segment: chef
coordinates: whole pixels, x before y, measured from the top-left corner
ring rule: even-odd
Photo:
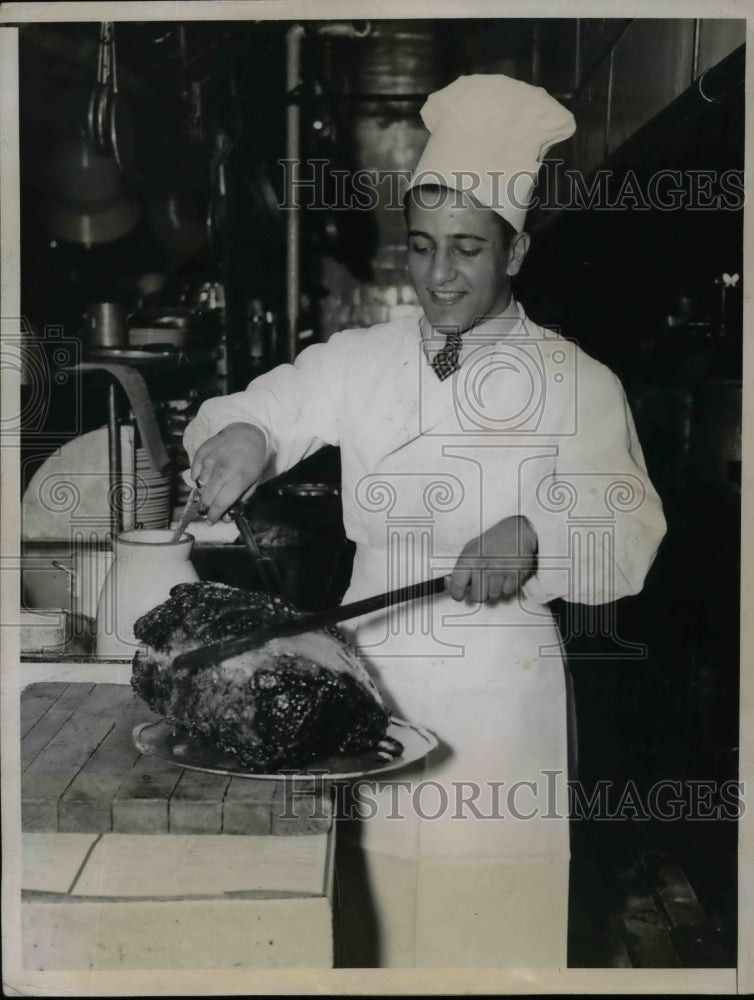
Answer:
[[[344,525],[357,548],[347,602],[431,577],[446,576],[446,591],[431,600],[406,604],[350,623],[351,634],[370,664],[394,715],[424,725],[438,737],[439,747],[420,764],[360,790],[361,818],[343,830],[360,833],[353,846],[367,875],[372,921],[353,913],[354,937],[370,935],[378,966],[565,967],[569,851],[567,787],[569,753],[568,688],[560,637],[547,603],[556,598],[597,607],[640,590],[666,528],[661,504],[650,482],[625,395],[615,374],[570,342],[530,321],[510,289],[530,247],[524,224],[540,162],[550,146],[574,133],[573,116],[543,90],[502,75],[467,75],[429,97],[421,112],[430,135],[407,192],[408,268],[422,308],[414,315],[371,327],[340,332],[252,382],[245,391],[204,402],[184,439],[210,521],[218,520],[234,501],[327,444],[341,447]]]

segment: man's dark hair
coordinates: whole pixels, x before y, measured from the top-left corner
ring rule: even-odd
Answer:
[[[517,232],[513,226],[505,219],[496,212],[493,212],[502,236],[503,245],[505,249],[509,248],[512,240]],[[406,224],[408,227],[408,219],[409,205],[412,200],[416,200],[413,192],[417,189],[412,188],[407,191],[403,201],[403,213]],[[422,189],[437,194],[448,189],[440,185],[421,185]],[[485,208],[487,207],[480,204],[479,207]],[[475,201],[472,194],[471,199]]]

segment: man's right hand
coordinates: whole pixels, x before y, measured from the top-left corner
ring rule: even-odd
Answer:
[[[207,520],[210,524],[216,523],[229,508],[259,481],[267,462],[266,440],[264,433],[256,426],[244,423],[233,423],[203,443],[196,452],[191,467],[191,477],[200,488],[202,504],[208,509]]]

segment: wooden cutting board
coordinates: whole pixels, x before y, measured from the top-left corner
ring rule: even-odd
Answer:
[[[291,801],[282,782],[216,775],[186,770],[140,754],[134,747],[132,731],[140,723],[159,720],[127,685],[53,682],[32,684],[23,691],[21,702],[22,827],[25,831],[78,833],[207,834],[303,835],[328,831],[333,823],[329,798],[305,795]]]

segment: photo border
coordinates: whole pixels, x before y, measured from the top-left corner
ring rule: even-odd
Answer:
[[[366,994],[611,993],[747,993],[754,990],[754,809],[747,810],[740,821],[739,884],[739,944],[737,969],[560,969],[556,970],[504,969],[228,970],[38,973],[20,968],[20,808],[18,703],[20,692],[19,632],[14,628],[0,628],[0,671],[2,782],[2,864],[3,979],[6,995],[126,995],[227,994],[246,995],[296,993]],[[550,0],[407,0],[320,0],[316,5],[299,0],[187,0],[179,5],[162,1],[146,3],[5,3],[0,11],[0,197],[1,317],[20,316],[20,290],[17,30],[9,25],[34,21],[166,20],[229,20],[364,19],[548,17],[610,17],[747,18],[747,33],[752,31],[752,7],[744,0],[713,2],[690,0],[567,3]],[[742,779],[749,788],[754,777],[754,672],[750,667],[754,649],[754,559],[754,517],[750,445],[754,431],[754,389],[744,393],[743,418],[742,534],[740,758]],[[18,621],[19,593],[20,505],[19,448],[11,433],[0,453],[2,504],[0,511],[0,622]],[[3,423],[19,410],[19,375],[2,367],[1,402]],[[754,45],[746,45],[746,161],[754,163],[754,129],[750,128]],[[750,264],[754,250],[754,222],[751,208],[744,212],[744,279],[754,277]],[[754,386],[754,357],[750,344],[744,344],[744,385]],[[744,296],[744,331],[754,328],[754,297]],[[18,330],[7,329],[5,322],[2,336],[18,335]]]

